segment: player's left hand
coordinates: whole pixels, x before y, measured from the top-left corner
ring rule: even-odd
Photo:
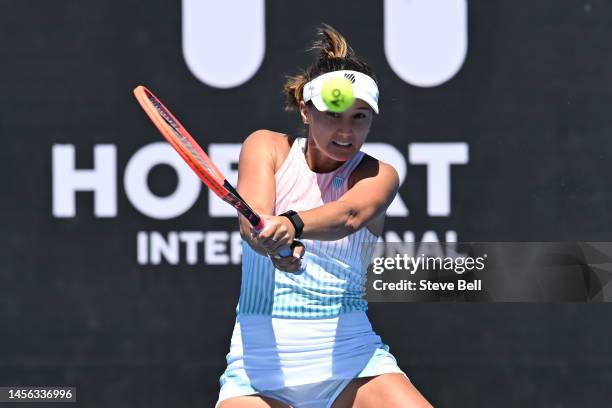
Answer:
[[[292,256],[282,257],[279,255],[270,255],[270,258],[275,268],[285,272],[293,273],[298,272],[302,268],[302,264],[301,260],[304,255],[305,251],[305,247],[300,241],[294,241],[291,247],[292,251]]]

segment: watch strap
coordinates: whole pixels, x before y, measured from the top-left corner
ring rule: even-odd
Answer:
[[[289,210],[279,215],[288,218],[294,227],[295,231],[295,237],[296,239],[300,238],[303,230],[304,224],[302,220],[299,216],[297,212],[292,210]]]

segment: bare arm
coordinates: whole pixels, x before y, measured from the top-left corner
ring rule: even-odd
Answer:
[[[250,135],[243,144],[239,159],[239,171],[237,189],[239,193],[257,214],[270,214],[274,211],[275,195],[275,184],[274,173],[276,157],[272,131],[258,130]],[[258,254],[267,255],[266,250],[256,241],[251,236],[252,227],[246,218],[240,215],[239,220],[241,236]]]
[[[265,256],[276,253],[282,248],[292,245],[295,233],[293,226],[287,218],[268,215],[273,213],[275,205],[275,192],[276,188],[275,175],[278,160],[284,158],[288,152],[288,147],[286,136],[279,133],[263,130],[259,130],[250,135],[243,144],[239,160],[239,173],[237,189],[240,194],[251,207],[257,213],[266,221],[266,228],[257,234],[245,217],[239,216],[241,237],[258,253]],[[304,252],[304,246],[293,247],[293,257],[272,260],[276,267],[284,271],[295,272],[300,268],[300,259]]]
[[[393,167],[385,163],[370,158],[357,172],[358,181],[338,200],[307,211],[300,211],[299,214],[304,222],[303,238],[318,240],[338,240],[377,220],[386,210],[396,195],[399,185],[399,176]]]

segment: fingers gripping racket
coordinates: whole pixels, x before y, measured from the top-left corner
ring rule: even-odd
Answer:
[[[151,120],[169,143],[198,176],[207,187],[223,200],[238,210],[259,233],[265,226],[264,220],[252,210],[235,189],[225,178],[208,157],[204,151],[181,124],[153,93],[143,86],[138,86],[133,91],[136,98]],[[288,246],[280,250],[281,256],[289,256],[293,253]]]

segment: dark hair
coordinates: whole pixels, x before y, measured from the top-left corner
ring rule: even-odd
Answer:
[[[289,76],[283,88],[286,98],[285,110],[291,111],[299,106],[299,102],[303,100],[302,92],[304,85],[312,79],[317,77],[322,74],[339,70],[354,70],[365,74],[371,77],[377,82],[372,69],[364,60],[357,56],[344,37],[339,32],[329,25],[325,24],[317,30],[317,34],[320,38],[314,41],[308,51],[315,51],[316,55],[316,60],[305,70],[294,76]]]

